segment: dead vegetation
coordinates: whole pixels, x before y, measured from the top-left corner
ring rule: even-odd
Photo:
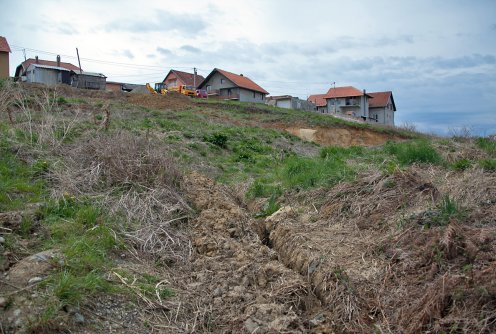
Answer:
[[[47,200],[62,200],[73,197],[93,203],[119,221],[112,231],[123,243],[123,248],[112,252],[115,266],[105,273],[106,280],[122,287],[137,299],[136,315],[131,317],[134,327],[114,319],[111,311],[98,313],[108,296],[88,299],[80,306],[94,322],[104,324],[97,330],[107,332],[110,324],[119,325],[123,332],[143,331],[173,333],[435,333],[464,332],[491,333],[496,331],[496,200],[496,174],[473,163],[462,169],[450,169],[442,165],[416,165],[386,169],[368,168],[351,181],[312,190],[299,190],[283,194],[283,208],[267,219],[253,219],[261,204],[244,203],[247,184],[222,185],[195,171],[191,173],[173,157],[174,144],[165,144],[163,137],[153,131],[117,129],[113,124],[127,117],[143,116],[131,105],[170,111],[193,106],[191,100],[176,96],[133,95],[80,91],[65,87],[50,89],[34,86],[28,92],[13,84],[7,88],[9,94],[1,96],[2,118],[9,124],[8,133],[16,132],[21,138],[15,144],[15,154],[30,164],[41,159],[49,159],[49,166],[40,171],[51,189]],[[463,159],[488,159],[490,154],[479,149],[469,139],[460,141],[439,141],[434,145],[449,165]],[[26,212],[0,212],[1,235],[20,232]],[[32,325],[33,330],[44,331],[68,330],[60,321],[49,320]],[[22,251],[11,256],[17,261],[30,252],[29,243],[18,238]],[[93,99],[88,103],[59,101],[60,95]],[[38,238],[46,236],[37,222],[30,231]],[[108,308],[122,310],[127,297],[122,297]],[[156,277],[145,292],[143,281]],[[83,332],[85,328],[72,323],[71,330]],[[250,109],[249,113],[265,115],[265,111]],[[208,117],[215,111],[204,111],[201,116]],[[174,293],[163,294],[169,287]]]

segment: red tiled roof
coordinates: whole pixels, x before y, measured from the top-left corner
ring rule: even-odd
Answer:
[[[325,99],[326,95],[327,94],[316,94],[314,95],[310,95],[307,100],[314,103],[318,107],[323,107],[327,105],[327,103]]]
[[[369,95],[373,98],[369,100],[369,107],[385,107],[387,104],[392,93],[391,91],[388,91],[384,92],[379,92],[369,93]]]
[[[0,52],[9,52],[10,54],[11,50],[10,47],[5,37],[1,36],[0,37]]]
[[[354,87],[350,86],[346,86],[344,87],[340,87],[330,88],[325,96],[325,98],[333,98],[352,97],[363,96],[364,94],[362,91]]]
[[[193,86],[194,84],[194,74],[181,71],[173,70],[174,69],[170,70],[166,77],[164,78],[163,82],[165,82],[168,76],[172,73],[174,73],[178,79],[179,78],[185,85]],[[204,77],[200,75],[196,74],[196,86],[198,87],[204,79]]]
[[[78,71],[81,69],[80,68],[70,63],[60,62],[59,66],[68,70]],[[21,63],[21,64],[25,71],[31,64],[35,64],[36,63],[36,59],[30,58],[25,61]],[[57,62],[55,61],[51,61],[39,59],[38,64],[42,65],[53,66],[57,66]]]
[[[379,107],[386,107],[389,101],[392,103],[393,109],[396,112],[396,108],[393,96],[391,91],[386,91],[384,92],[380,92],[368,93],[368,95],[372,98],[370,99],[369,100],[369,106],[370,108]]]
[[[214,69],[214,71],[212,72],[217,71],[223,75],[228,79],[233,82],[236,86],[254,91],[260,92],[265,94],[269,94],[267,91],[247,77],[242,75],[238,75],[224,70],[218,69]]]

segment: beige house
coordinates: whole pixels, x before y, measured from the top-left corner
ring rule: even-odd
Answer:
[[[200,75],[193,73],[189,73],[175,70],[171,69],[164,79],[163,81],[168,88],[180,87],[178,86],[184,85],[189,86],[198,87],[204,79],[204,77]]]
[[[209,98],[217,98],[225,100],[236,100],[244,102],[250,102],[265,103],[265,96],[269,93],[249,78],[241,74],[236,74],[223,70],[215,68],[198,87],[200,89],[204,89],[207,91]]]
[[[0,37],[0,79],[3,78],[8,78],[9,76],[9,55],[11,51],[10,47],[5,37],[1,36]]]

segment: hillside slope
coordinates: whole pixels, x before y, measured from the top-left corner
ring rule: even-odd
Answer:
[[[0,270],[0,327],[4,332],[139,333],[361,333],[475,332],[486,333],[496,332],[496,143],[488,138],[432,138],[418,134],[348,122],[326,116],[259,105],[192,100],[180,95],[159,96],[82,91],[63,86],[52,88],[3,82],[0,91]]]

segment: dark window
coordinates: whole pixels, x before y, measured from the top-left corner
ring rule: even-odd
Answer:
[[[221,85],[222,84],[224,83],[224,79],[222,77],[220,80]]]

